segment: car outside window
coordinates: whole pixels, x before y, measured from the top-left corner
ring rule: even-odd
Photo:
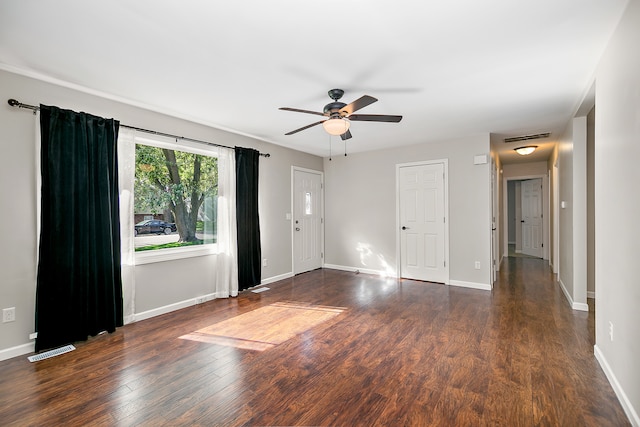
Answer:
[[[197,247],[212,246],[216,241],[217,209],[217,158],[205,151],[159,141],[148,141],[144,143],[136,143],[135,153],[136,157],[134,189],[134,243],[136,253],[151,252],[173,253],[182,250],[193,250]],[[156,218],[136,221],[136,219],[153,217]]]

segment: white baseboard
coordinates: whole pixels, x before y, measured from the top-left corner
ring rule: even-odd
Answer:
[[[35,342],[32,342],[1,350],[0,351],[0,361],[9,359],[23,355],[35,352]]]
[[[357,273],[362,273],[376,275],[383,277],[397,278],[396,274],[390,274],[389,272],[355,267],[338,265],[330,264],[325,264],[324,268],[346,271]],[[469,282],[454,280],[450,279],[447,285],[484,290],[491,290],[492,288],[489,284]]]
[[[640,417],[623,389],[617,379],[603,354],[597,345],[594,345],[594,355],[602,368],[618,399],[624,411],[632,425],[636,427],[640,427]]]
[[[584,311],[588,312],[589,310],[588,304],[585,303],[581,303],[573,302],[572,307],[572,309],[579,311]]]
[[[209,294],[185,300],[136,314],[130,318],[132,322],[140,321],[185,308],[209,301],[218,298],[225,298],[229,296],[225,295],[217,295],[214,293]],[[264,285],[294,276],[291,272],[284,274],[261,280],[260,285]]]
[[[589,309],[588,304],[575,302],[569,293],[561,279],[559,279],[558,282],[564,294],[566,299],[568,300],[569,304],[573,310],[584,311],[589,311]]]
[[[262,279],[260,285],[264,285],[272,283],[289,278],[294,276],[292,272],[291,272],[283,274],[264,279]]]
[[[450,280],[450,281],[449,285],[474,289],[485,290],[491,291],[492,289],[491,285],[483,283],[468,282],[464,281],[454,280]]]
[[[345,266],[330,264],[324,264],[324,268],[337,270],[346,271],[357,273],[362,273],[374,275],[378,275],[382,277],[389,277],[394,278],[397,276],[394,274],[390,274],[389,272],[377,270],[363,268],[357,267]]]
[[[143,312],[134,314],[132,322],[135,322],[144,320],[174,311],[192,306],[209,301],[213,300],[217,297],[214,293],[192,298]],[[221,297],[227,297],[225,296],[218,296]]]

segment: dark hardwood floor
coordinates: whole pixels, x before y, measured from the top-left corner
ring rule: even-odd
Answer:
[[[126,326],[109,335],[102,335],[76,345],[78,350],[31,364],[25,356],[0,362],[0,425],[66,426],[87,425],[124,426],[196,425],[209,426],[619,426],[630,425],[593,354],[594,312],[572,312],[543,259],[507,258],[493,292],[329,270],[318,270],[268,285],[271,290],[258,294],[246,291],[237,298],[210,302]],[[205,327],[276,302],[294,302],[346,308],[342,313],[266,351],[256,351],[178,338]]]

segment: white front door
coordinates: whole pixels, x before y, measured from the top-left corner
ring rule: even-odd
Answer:
[[[522,253],[528,255],[542,258],[543,254],[542,242],[543,238],[542,213],[542,180],[538,178],[536,179],[522,181],[521,186],[521,201],[522,217],[521,221],[522,227]]]
[[[322,176],[321,172],[294,169],[293,203],[293,273],[297,274],[316,269],[322,268],[322,237],[323,217]]]
[[[449,281],[445,250],[446,245],[445,176],[445,163],[426,163],[415,165],[400,166],[398,171],[399,189],[400,261],[400,276],[404,278],[444,283]]]

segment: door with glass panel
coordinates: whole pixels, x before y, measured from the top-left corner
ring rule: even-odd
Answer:
[[[322,239],[323,217],[322,172],[294,169],[293,174],[293,216],[292,220],[293,236],[293,273],[297,274],[320,268],[322,267]]]

